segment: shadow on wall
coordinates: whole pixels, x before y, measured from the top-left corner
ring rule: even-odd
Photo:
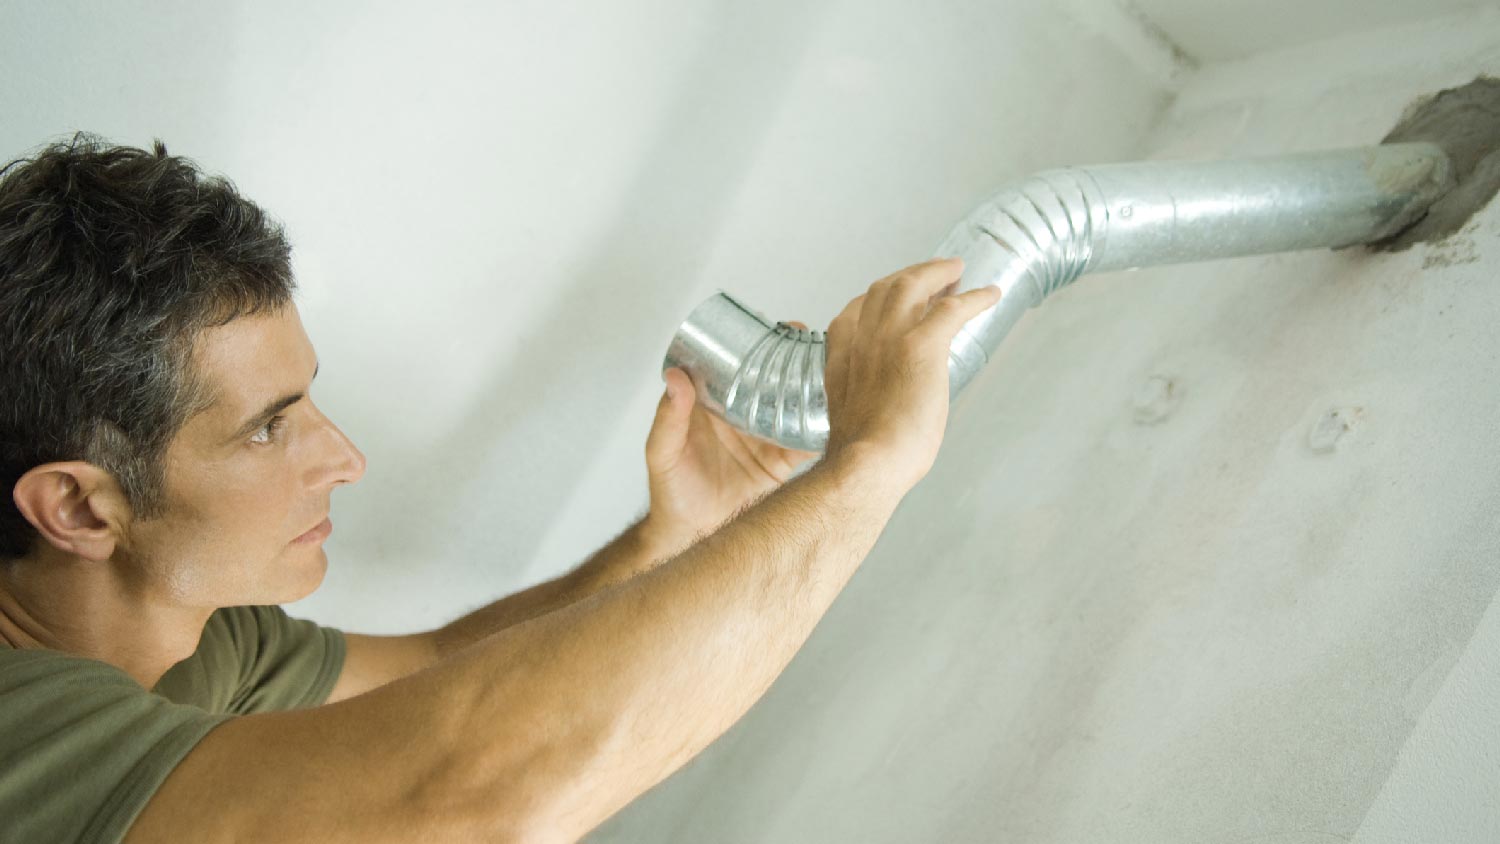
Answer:
[[[534,350],[474,389],[475,403],[432,449],[393,455],[388,477],[443,479],[423,500],[426,513],[459,513],[472,484],[493,482],[488,467],[502,466],[516,489],[549,499],[529,504],[549,513],[569,501],[573,484],[528,485],[524,478],[542,476],[580,478],[620,420],[608,410],[626,406],[639,388],[644,372],[621,372],[636,365],[655,366],[697,280],[696,275],[753,160],[765,130],[793,80],[827,3],[790,4],[780,12],[725,2],[715,37],[705,39],[681,91],[632,181],[631,201],[610,233],[597,243],[579,245],[593,253],[549,312],[517,328],[524,333],[520,346]],[[439,520],[408,520],[411,530],[382,537],[386,552],[413,560],[452,538]],[[557,418],[587,418],[594,431],[575,447],[547,446]],[[525,553],[529,556],[546,533],[540,525]]]

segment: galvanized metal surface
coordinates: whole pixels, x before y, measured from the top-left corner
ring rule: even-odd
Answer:
[[[1085,273],[1314,248],[1336,248],[1383,239],[1411,224],[1454,183],[1448,157],[1434,144],[1411,143],[1228,161],[1130,163],[1046,171],[994,195],[953,228],[934,255],[962,257],[965,267],[957,292],[997,283],[1004,294],[999,304],[964,325],[949,350],[950,396],[957,396],[983,367],[1022,314]],[[828,438],[828,403],[823,384],[826,334],[773,322],[722,291],[696,308],[676,331],[662,368],[681,367],[692,377],[700,402],[741,430],[791,448],[822,452]]]

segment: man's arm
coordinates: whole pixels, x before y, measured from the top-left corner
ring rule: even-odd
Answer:
[[[496,601],[430,633],[439,659],[500,630],[575,603],[655,567],[690,544],[686,541],[672,542],[658,532],[654,532],[647,516],[637,521],[585,561],[569,572]]]
[[[737,431],[698,404],[692,382],[684,371],[674,368],[662,373],[666,384],[645,448],[650,505],[648,514],[574,570],[494,602],[437,630],[404,636],[346,635],[346,664],[327,702],[344,700],[421,669],[501,629],[576,602],[653,567],[712,531],[785,481],[816,454],[785,448]]]
[[[334,703],[365,692],[429,666],[456,651],[502,629],[577,602],[659,564],[688,543],[671,540],[644,516],[572,571],[499,599],[438,629],[415,634],[383,636],[345,633],[346,653],[343,669],[326,703]]]
[[[272,840],[290,842],[370,842],[426,840],[574,841],[695,755],[743,714],[788,663],[876,539],[901,496],[883,480],[878,463],[850,457],[814,467],[676,558],[583,601],[511,626],[425,670],[349,700],[323,707],[238,717],[212,730],[169,776],[130,830],[127,842]]]
[[[346,701],[310,709],[242,716],[217,726],[178,765],[141,813],[126,840],[367,842],[427,840],[573,841],[683,764],[736,721],[783,670],[873,545],[899,500],[931,468],[947,416],[947,346],[963,323],[996,302],[995,291],[975,291],[936,301],[928,316],[922,302],[958,277],[959,264],[933,261],[876,283],[830,325],[827,376],[832,427],[825,459],[696,544],[655,568],[559,610],[505,628],[427,669]]]

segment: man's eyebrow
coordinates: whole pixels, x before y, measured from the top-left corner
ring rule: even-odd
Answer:
[[[306,397],[304,392],[285,395],[274,400],[259,412],[241,425],[225,442],[235,441],[256,431],[277,414]],[[312,380],[316,379],[320,366],[320,362],[315,365],[315,370]]]

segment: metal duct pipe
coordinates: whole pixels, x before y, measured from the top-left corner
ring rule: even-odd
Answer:
[[[961,256],[965,266],[957,292],[997,283],[1004,292],[999,304],[968,322],[954,340],[949,353],[950,396],[956,396],[973,379],[1023,313],[1084,273],[1314,248],[1337,248],[1387,238],[1419,219],[1432,202],[1453,186],[1452,166],[1442,149],[1430,143],[1409,143],[1263,158],[1209,162],[1147,162],[1061,169],[1043,172],[994,195],[957,225],[934,252],[937,257]],[[821,452],[830,430],[824,386],[825,333],[772,322],[722,291],[698,306],[676,332],[661,368],[680,367],[691,375],[700,402],[741,430],[788,447]]]

